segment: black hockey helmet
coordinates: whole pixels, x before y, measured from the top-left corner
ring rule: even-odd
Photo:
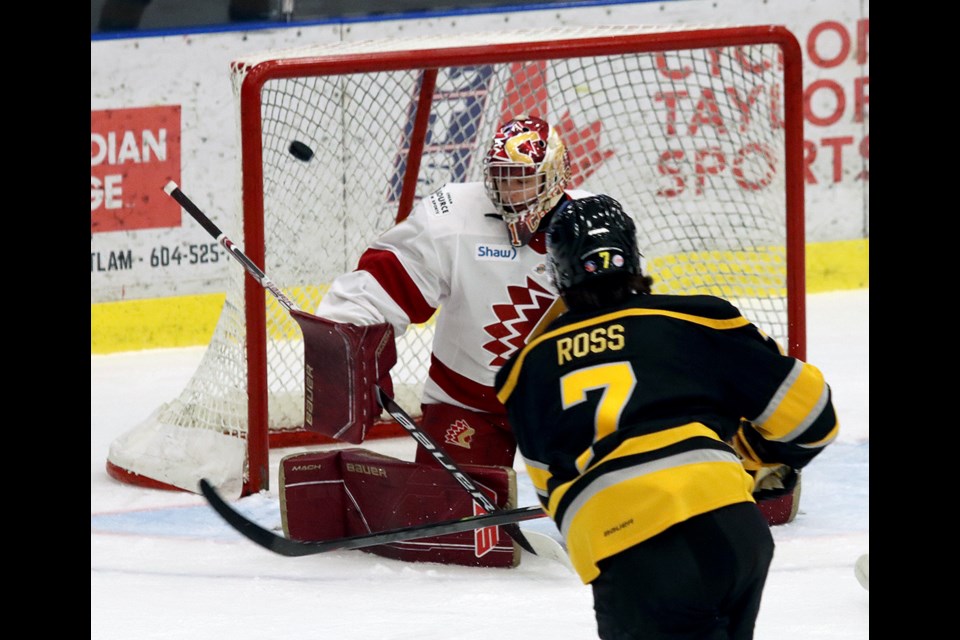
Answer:
[[[635,223],[623,210],[619,202],[607,195],[599,195],[567,202],[555,213],[547,231],[546,239],[547,253],[547,267],[556,288],[562,292],[575,285],[612,273],[641,274],[641,254],[638,247]]]

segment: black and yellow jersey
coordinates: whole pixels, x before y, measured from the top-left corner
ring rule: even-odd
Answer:
[[[726,300],[711,296],[635,295],[625,304],[594,314],[567,312],[558,318],[499,370],[495,384],[540,500],[565,537],[573,564],[586,584],[599,574],[596,563],[693,516],[734,503],[752,501],[752,479],[729,444],[745,418],[753,424],[751,442],[768,463],[779,462],[800,469],[837,435],[838,427],[828,386],[818,368],[789,356]]]

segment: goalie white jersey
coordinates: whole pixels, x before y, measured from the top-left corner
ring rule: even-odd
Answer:
[[[493,385],[495,375],[509,356],[523,346],[531,330],[557,297],[546,271],[544,222],[527,246],[512,247],[505,225],[479,182],[446,185],[415,206],[409,217],[382,234],[361,256],[357,270],[337,278],[321,301],[315,314],[332,321],[364,325],[389,322],[400,337],[411,323],[424,323],[438,310],[429,372],[423,393],[423,403],[446,403],[479,411],[504,414],[504,406],[497,400]],[[584,191],[567,191],[567,197],[576,199],[593,195]]]

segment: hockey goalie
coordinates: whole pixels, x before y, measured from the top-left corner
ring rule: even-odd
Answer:
[[[484,160],[484,182],[448,184],[420,201],[405,220],[387,231],[362,254],[357,269],[336,279],[316,310],[317,320],[297,319],[305,328],[308,428],[348,443],[361,443],[380,413],[374,385],[392,393],[389,370],[396,361],[395,338],[411,324],[427,322],[438,311],[428,376],[423,391],[420,429],[487,491],[497,506],[513,506],[516,490],[513,468],[516,446],[503,407],[494,394],[493,378],[508,356],[524,345],[528,335],[557,297],[545,273],[543,232],[554,210],[570,199],[592,195],[571,189],[570,159],[556,129],[539,117],[518,116],[499,127]],[[363,480],[364,491],[377,484],[381,502],[390,506],[395,520],[378,524],[397,526],[473,513],[473,500],[422,446],[412,462],[367,458],[362,449],[339,453],[336,497],[326,493],[324,499],[291,501],[291,470],[305,461],[286,458],[282,472],[286,522],[297,524],[299,508],[323,510],[327,514],[342,516],[344,533],[355,532],[353,519],[360,517],[354,486]],[[484,545],[471,540],[473,533],[440,538],[415,553],[417,559],[450,563],[515,566],[519,552],[511,538],[500,535],[492,550],[477,558]],[[333,535],[333,531],[290,527],[291,536]],[[372,552],[396,557],[397,549],[374,547]],[[426,497],[433,482],[445,497]],[[461,555],[452,549],[458,543],[471,547]],[[511,550],[507,561],[497,546]],[[349,472],[364,467],[373,473]]]

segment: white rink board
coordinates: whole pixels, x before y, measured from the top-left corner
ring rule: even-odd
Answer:
[[[809,243],[869,237],[868,160],[869,120],[868,5],[857,0],[816,1],[770,0],[762,4],[753,0],[682,0],[659,3],[632,3],[550,10],[454,15],[425,19],[280,27],[265,30],[92,41],[91,46],[91,111],[171,105],[180,106],[180,183],[186,193],[235,241],[241,241],[241,230],[224,226],[240,207],[239,150],[236,107],[229,76],[229,64],[234,58],[259,52],[329,42],[466,33],[537,26],[633,24],[783,24],[795,34],[803,47],[806,122],[804,135],[808,154],[806,238]],[[91,303],[223,292],[228,271],[236,268],[221,249],[200,259],[189,251],[209,247],[212,238],[185,214],[179,227],[91,233]],[[182,255],[180,260],[168,259],[178,247]]]

